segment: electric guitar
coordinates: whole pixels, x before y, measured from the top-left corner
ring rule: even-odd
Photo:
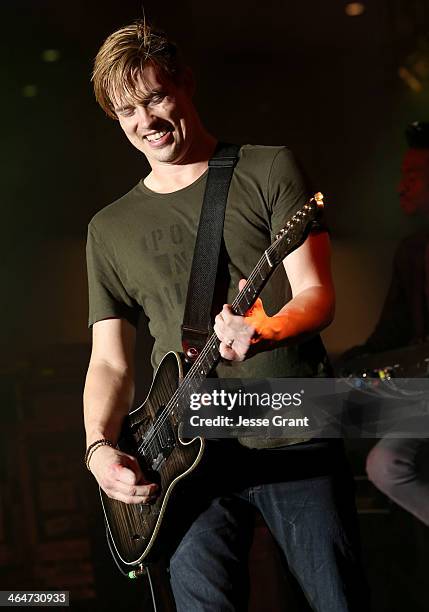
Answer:
[[[137,566],[142,571],[149,558],[160,531],[168,503],[176,484],[196,468],[203,455],[205,443],[203,438],[197,437],[191,440],[183,440],[180,434],[180,424],[191,395],[196,392],[220,359],[219,347],[221,342],[213,332],[185,375],[182,355],[173,351],[165,355],[156,372],[148,395],[143,404],[128,415],[124,422],[118,445],[119,449],[136,457],[148,478],[159,485],[159,495],[155,502],[150,504],[127,504],[110,498],[100,489],[101,500],[105,518],[110,549],[117,563],[126,566],[131,570]],[[254,303],[277,266],[281,264],[284,258],[304,242],[311,229],[312,223],[318,219],[324,206],[322,193],[316,193],[304,207],[294,214],[266,250],[249,276],[244,287],[238,294],[232,304],[233,313],[243,316]]]

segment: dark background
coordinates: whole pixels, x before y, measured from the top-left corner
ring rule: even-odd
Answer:
[[[144,160],[125,139],[116,123],[106,118],[93,99],[90,82],[91,64],[99,46],[110,32],[142,15],[142,4],[136,1],[72,2],[2,0],[0,12],[2,26],[2,179],[1,301],[3,326],[0,341],[1,385],[0,548],[0,588],[68,588],[75,594],[74,605],[83,609],[108,609],[110,604],[131,597],[135,607],[142,586],[128,585],[115,572],[104,546],[95,487],[80,465],[83,443],[80,394],[89,353],[90,335],[86,327],[87,305],[84,248],[87,223],[95,212],[128,190],[148,171]],[[181,47],[197,79],[196,102],[206,126],[220,138],[236,142],[290,145],[302,162],[317,189],[325,193],[328,219],[332,232],[338,310],[336,320],[323,337],[332,356],[365,338],[377,319],[389,279],[393,251],[398,241],[422,222],[403,217],[396,192],[406,124],[416,119],[428,119],[429,83],[429,54],[417,51],[429,28],[428,0],[367,0],[362,15],[351,17],[345,13],[347,2],[336,0],[219,1],[213,4],[196,0],[144,2],[146,16],[171,34]],[[350,452],[358,483],[365,558],[378,610],[426,610],[422,564],[426,563],[428,536],[425,529],[404,513],[377,496],[361,478],[366,447],[350,443]],[[268,537],[262,525],[253,556],[254,610],[259,610],[256,591],[267,575],[263,540]],[[397,74],[401,65],[418,74],[421,90],[415,91]],[[271,609],[302,610],[284,595]],[[152,377],[145,360],[142,367],[143,387]],[[57,50],[57,61],[46,61],[46,50]],[[272,569],[271,593],[281,589]],[[142,331],[143,344],[151,342]]]

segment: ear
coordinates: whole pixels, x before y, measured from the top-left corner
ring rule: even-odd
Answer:
[[[194,76],[192,71],[189,67],[185,67],[182,79],[182,84],[184,89],[188,95],[191,99],[194,95],[196,90],[196,85]]]

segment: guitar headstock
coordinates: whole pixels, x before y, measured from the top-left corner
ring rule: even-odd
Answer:
[[[281,261],[292,251],[302,244],[311,229],[311,223],[317,220],[320,216],[324,208],[323,193],[317,192],[308,202],[289,219],[284,228],[276,235],[276,239],[271,246],[267,250],[267,254],[272,265],[277,265]]]

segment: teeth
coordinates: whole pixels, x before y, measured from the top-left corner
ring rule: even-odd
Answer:
[[[151,142],[154,141],[158,140],[164,136],[167,132],[168,131],[163,131],[161,132],[157,132],[157,133],[146,136],[147,140]]]

